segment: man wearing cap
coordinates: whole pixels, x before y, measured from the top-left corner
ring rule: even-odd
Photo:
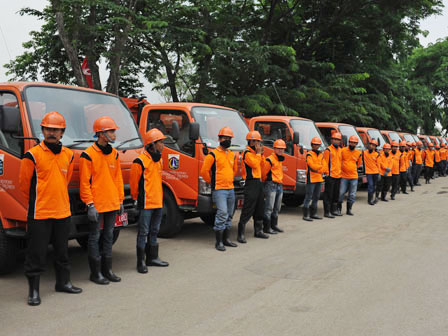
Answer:
[[[363,156],[362,156],[368,183],[368,204],[375,205],[377,201],[374,197],[379,174],[378,161],[379,154],[376,150],[378,143],[376,139],[371,139],[369,143],[369,149],[363,151]]]
[[[115,142],[117,129],[119,128],[109,116],[103,116],[94,121],[93,128],[97,141],[80,155],[80,198],[87,205],[89,224],[88,253],[89,266],[91,271],[90,280],[95,283],[103,285],[109,284],[109,281],[118,282],[122,280],[112,272],[112,256],[113,234],[117,214],[123,214],[124,189],[118,151],[109,144]],[[102,252],[99,246],[101,223],[103,223],[102,237],[103,241]]]
[[[386,198],[387,193],[390,187],[392,178],[391,173],[393,165],[392,155],[390,153],[391,148],[390,144],[384,144],[383,149],[378,159],[378,164],[380,179],[377,185],[376,195],[377,199],[381,192],[381,201],[388,202]]]
[[[356,194],[358,183],[358,173],[357,169],[361,166],[362,162],[362,152],[356,148],[359,140],[356,135],[352,135],[349,139],[349,143],[348,147],[343,148],[341,153],[342,171],[338,207],[339,212],[341,212],[343,200],[348,191],[346,215],[353,215],[352,207],[356,199]]]
[[[423,162],[422,153],[423,155],[423,148],[422,150],[423,143],[419,140],[416,144],[417,147],[414,150],[415,154],[414,154],[412,175],[414,180],[413,181],[415,186],[420,186],[419,180],[422,168]]]
[[[167,137],[157,128],[154,128],[145,133],[143,138],[145,147],[145,151],[136,158],[131,166],[130,177],[130,183],[131,195],[140,213],[139,217],[137,239],[136,243],[137,261],[137,272],[144,274],[148,272],[147,266],[167,267],[169,264],[159,258],[159,245],[157,241],[157,236],[159,231],[162,218],[163,196],[162,178],[163,162],[161,157],[164,146],[163,140]]]
[[[329,172],[325,178],[325,188],[323,197],[324,209],[324,216],[328,218],[334,218],[334,216],[342,216],[342,213],[338,209],[337,205],[339,197],[339,193],[341,176],[341,144],[342,136],[340,132],[336,132],[331,135],[331,145],[327,147],[323,153],[325,166],[323,171]]]
[[[225,246],[232,247],[238,246],[229,239],[229,235],[233,217],[235,205],[234,179],[237,169],[237,160],[234,152],[228,149],[231,145],[231,141],[234,136],[233,131],[228,127],[223,127],[218,134],[218,138],[220,145],[206,156],[201,171],[201,176],[205,181],[211,185],[213,202],[216,204],[217,211],[215,217],[214,228],[216,240],[215,247],[218,251],[226,251]]]
[[[318,150],[322,144],[320,137],[312,137],[311,143],[312,151],[309,151],[306,156],[306,164],[307,162],[306,170],[307,174],[306,189],[306,193],[303,206],[303,220],[308,221],[313,221],[313,219],[321,220],[323,218],[317,215],[317,207],[320,196],[322,183],[323,183],[323,175],[326,171],[325,170],[324,155]]]
[[[48,245],[51,240],[55,254],[54,263],[56,279],[55,291],[77,294],[83,291],[79,288],[73,286],[70,280],[70,268],[68,256],[68,237],[70,229],[70,220],[71,214],[68,190],[68,186],[73,170],[73,152],[62,145],[61,140],[66,128],[65,118],[57,112],[50,112],[45,115],[40,124],[42,129],[44,140],[27,152],[22,159],[19,176],[19,182],[20,188],[28,202],[27,226],[28,244],[24,267],[29,286],[28,304],[32,306],[40,305],[41,301],[39,290],[40,276],[45,270]]]
[[[242,209],[238,226],[238,242],[242,243],[246,243],[245,232],[245,228],[248,221],[253,217],[254,223],[254,237],[265,239],[270,237],[263,232],[264,200],[264,195],[263,186],[261,179],[262,169],[264,168],[265,160],[263,156],[263,147],[261,143],[262,139],[260,133],[257,131],[250,131],[246,137],[248,144],[243,154],[243,179],[245,179],[244,198],[243,209]]]
[[[283,230],[278,227],[278,215],[281,208],[283,193],[283,167],[282,163],[284,160],[284,152],[287,147],[285,141],[281,139],[278,139],[273,143],[274,153],[266,158],[266,164],[264,165],[263,174],[265,183],[264,187],[265,197],[265,207],[263,221],[263,233],[275,234],[279,232],[283,232]]]
[[[440,149],[440,145],[438,144],[435,145],[434,156],[434,171],[438,172],[437,173],[437,177],[438,177],[442,176],[441,171],[441,164]]]
[[[402,140],[400,143],[399,154],[399,159],[400,183],[401,191],[404,195],[409,193],[406,191],[407,183],[407,173],[409,161],[408,160],[409,156],[406,150],[406,145],[407,147],[406,141]]]
[[[392,141],[391,144],[391,153],[393,165],[392,168],[392,179],[391,184],[392,182],[391,195],[391,200],[395,200],[395,196],[398,191],[399,191],[400,173],[400,157],[401,153],[398,150],[399,145],[397,141]]]
[[[433,174],[434,160],[435,152],[434,154],[433,144],[429,142],[428,147],[424,152],[423,154],[424,166],[424,171],[425,183],[429,185]]]

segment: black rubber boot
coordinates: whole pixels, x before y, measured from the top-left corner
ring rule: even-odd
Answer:
[[[353,216],[354,215],[352,211],[351,212],[353,204],[354,203],[348,202],[347,203],[347,215]]]
[[[105,278],[101,272],[101,258],[88,257],[89,262],[89,266],[91,272],[89,280],[93,282],[100,285],[105,285],[109,284],[109,280]]]
[[[305,207],[303,207],[303,220],[308,221],[313,221],[313,219],[311,219],[310,214],[310,209]]]
[[[335,215],[334,217],[332,213],[331,215],[329,204],[328,206],[325,202],[324,205],[324,217],[329,218],[335,218]]]
[[[386,198],[386,192],[382,192],[381,195],[381,201],[388,202],[388,200]]]
[[[239,223],[238,224],[238,232],[237,241],[240,243],[247,243],[245,236],[245,224]]]
[[[254,222],[254,237],[258,238],[267,239],[270,237],[264,233],[263,232],[263,221],[261,220],[257,220],[255,221]]]
[[[271,217],[271,228],[275,231],[279,233],[285,232],[283,230],[278,227],[278,217]]]
[[[373,199],[374,193],[368,193],[368,204],[371,205],[375,205],[375,203]]]
[[[36,306],[41,304],[41,301],[39,293],[40,276],[27,276],[29,287],[29,292],[27,301],[28,305],[32,306]]]
[[[315,208],[311,207],[310,210],[311,215],[310,218],[318,220],[322,220],[322,217],[318,216],[317,213],[317,207]]]
[[[114,274],[112,270],[112,257],[104,257],[104,256],[101,258],[102,262],[102,273],[109,281],[114,282],[120,282],[121,280],[121,278]]]
[[[141,248],[137,247],[136,249],[137,255],[137,272],[143,274],[148,273],[148,269],[145,263],[145,248]]]
[[[231,241],[230,242],[229,235],[229,229],[225,229],[223,233],[223,242],[224,246],[233,247],[237,247],[237,244]]]
[[[215,231],[216,241],[215,246],[216,250],[221,251],[226,251],[226,249],[223,243],[223,231]]]
[[[271,228],[271,224],[270,221],[263,219],[263,232],[267,234],[277,234],[277,232],[272,230]]]
[[[56,278],[55,291],[59,292],[63,292],[71,294],[78,294],[82,292],[82,289],[74,286],[73,285],[70,280],[70,274],[69,270],[61,267],[56,264],[55,265],[55,272]]]
[[[342,202],[338,202],[337,205],[337,216],[343,216],[342,211]]]
[[[169,262],[163,261],[159,258],[159,245],[157,242],[156,245],[149,245],[148,243],[147,246],[147,254],[146,265],[149,266],[165,267],[169,266]],[[149,246],[149,248],[148,249],[148,244]]]
[[[374,193],[376,194],[375,195],[374,204],[377,204],[380,199],[380,192],[378,191]]]
[[[391,198],[390,196],[391,200],[395,200],[395,194],[391,194]]]
[[[337,203],[333,203],[332,205],[331,203],[331,214],[335,216],[341,216],[339,215],[338,214],[337,207]]]

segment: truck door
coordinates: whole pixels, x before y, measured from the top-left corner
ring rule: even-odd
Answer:
[[[285,159],[283,163],[283,173],[284,171],[283,188],[286,190],[295,190],[296,184],[296,177],[297,161],[294,155],[294,146],[292,142],[292,136],[289,128],[287,124],[283,122],[257,121],[254,126],[255,130],[259,131],[262,137],[265,148],[264,156],[267,157],[273,153],[273,145],[276,139],[282,139],[287,143],[287,148],[285,151]]]
[[[23,131],[18,99],[14,92],[1,89],[0,94],[0,191],[1,207],[0,211],[5,218],[26,221],[26,213],[23,208],[26,207],[25,200],[19,187],[19,175],[21,159],[24,151],[24,140],[15,138],[15,136],[23,136]]]

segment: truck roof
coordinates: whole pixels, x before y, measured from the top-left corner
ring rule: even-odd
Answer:
[[[345,123],[331,122],[316,122],[317,126],[318,125],[326,126],[325,125],[331,126],[335,125],[333,126],[351,126],[357,128],[353,125]]]
[[[173,107],[171,108],[180,107],[186,107],[190,110],[191,108],[200,106],[205,107],[211,107],[223,109],[232,110],[236,111],[235,109],[227,107],[217,105],[201,103],[189,102],[171,102],[167,103],[151,104],[151,108],[157,107],[162,108]]]
[[[58,84],[46,82],[40,82],[24,81],[21,81],[17,82],[0,82],[0,86],[2,85],[13,86],[22,91],[25,87],[30,86],[43,86],[50,87],[69,88],[77,90],[89,91],[92,92],[105,94],[113,96],[117,96],[113,94],[103,91],[88,88],[77,86],[61,84]]]
[[[370,127],[357,127],[355,128],[361,130],[365,131],[373,129],[371,130],[376,130],[380,131],[376,128]]]
[[[296,119],[301,120],[311,120],[311,119],[300,117],[294,116],[290,116],[272,115],[265,115],[261,116],[257,116],[250,119],[267,119],[275,121],[287,121]]]

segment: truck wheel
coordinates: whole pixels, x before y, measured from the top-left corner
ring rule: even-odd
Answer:
[[[81,247],[86,250],[87,250],[88,246],[88,235],[87,235],[85,236],[84,236],[76,238],[76,240]],[[114,230],[113,235],[113,245],[117,241],[120,233],[120,230]],[[100,245],[102,241],[102,240],[100,236]]]
[[[200,216],[201,220],[207,225],[210,226],[214,226],[215,220],[215,214],[209,214],[211,215],[206,215]]]
[[[303,197],[299,197],[295,196],[296,197],[291,197],[283,198],[283,202],[286,206],[293,207],[297,207],[301,205],[303,203],[304,199]]]
[[[6,274],[12,272],[16,264],[16,259],[18,250],[16,241],[8,236],[0,229],[0,274]]]
[[[180,232],[184,220],[183,215],[179,209],[175,200],[171,193],[165,190],[164,193],[163,199],[162,220],[158,236],[164,238],[169,238],[174,236]]]

